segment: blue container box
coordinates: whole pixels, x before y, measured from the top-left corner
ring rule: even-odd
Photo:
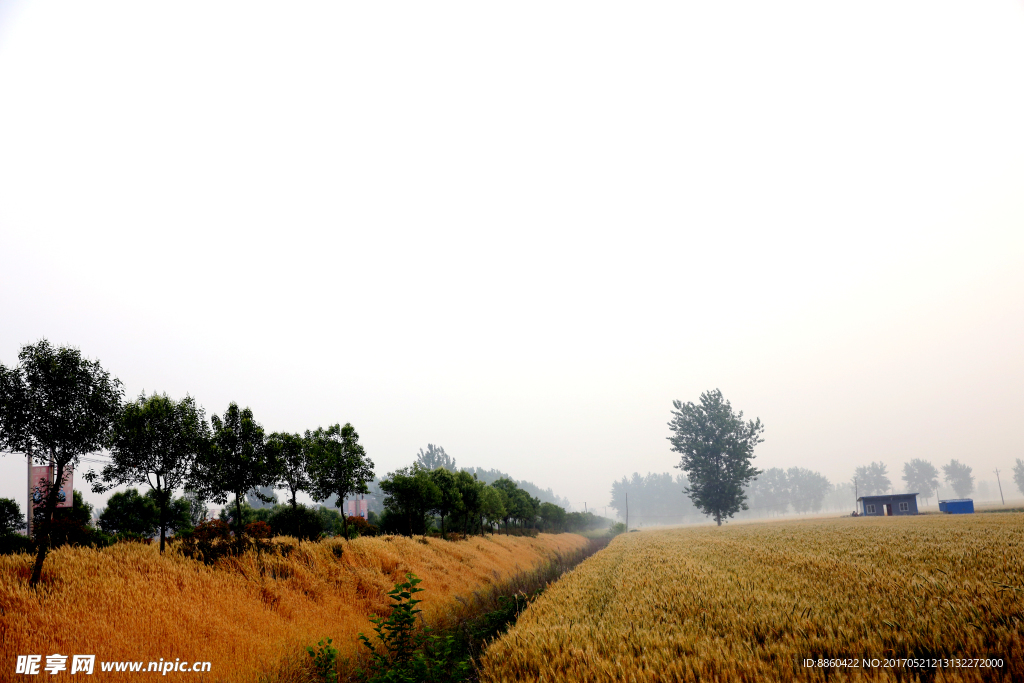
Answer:
[[[952,500],[939,500],[939,511],[952,514],[967,514],[974,513],[973,499],[956,499]]]

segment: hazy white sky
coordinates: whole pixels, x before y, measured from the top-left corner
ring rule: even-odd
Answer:
[[[665,438],[672,404],[718,386],[734,406],[767,425],[758,466],[805,466],[846,481],[857,465],[881,459],[894,474],[912,457],[968,462],[982,480],[1024,456],[1024,77],[1024,6],[1019,2],[540,3],[272,3],[0,2],[0,363],[14,365],[21,345],[41,339],[78,346],[124,382],[128,396],[155,391],[194,396],[212,414],[233,401],[249,406],[268,430],[296,431],[352,421],[381,474],[407,464],[429,442],[441,445],[463,465],[500,468],[591,508],[607,504],[611,481],[634,471],[669,471],[678,460]],[[0,457],[0,495],[24,501],[24,459]]]

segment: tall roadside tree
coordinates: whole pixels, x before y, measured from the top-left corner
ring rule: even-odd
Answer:
[[[293,512],[297,507],[296,495],[298,491],[307,491],[310,486],[309,473],[309,448],[305,440],[298,434],[280,433],[276,432],[267,437],[267,447],[273,454],[279,464],[279,477],[278,488],[287,488],[290,495],[290,502]]]
[[[110,443],[111,464],[105,466],[99,474],[91,470],[85,478],[92,483],[93,492],[102,493],[120,485],[133,484],[147,484],[152,488],[154,502],[158,511],[158,527],[160,539],[160,552],[164,553],[167,531],[172,521],[171,509],[173,492],[184,487],[191,477],[194,463],[209,448],[210,432],[203,409],[189,396],[177,402],[165,395],[154,394],[147,398],[144,394],[124,406],[115,422]]]
[[[435,505],[440,494],[427,472],[416,463],[411,467],[401,468],[389,474],[379,482],[379,487],[384,494],[385,520],[393,517],[395,528],[405,535],[423,534],[427,531],[426,516]]]
[[[484,517],[488,520],[488,526],[492,526],[494,522],[505,518],[506,513],[504,503],[504,497],[502,493],[492,486],[482,485],[480,489],[479,498],[480,509],[479,509],[481,532],[483,534]]]
[[[755,446],[762,442],[764,428],[759,419],[743,422],[743,412],[735,413],[729,402],[724,399],[719,389],[702,393],[699,403],[674,401],[673,419],[667,424],[673,434],[668,437],[674,451],[682,455],[678,467],[686,473],[690,485],[685,490],[697,508],[705,514],[713,517],[718,525],[742,509],[746,509],[744,487],[760,473],[752,464]]]
[[[458,489],[461,502],[460,508],[463,519],[463,528],[467,535],[470,533],[471,523],[475,524],[480,510],[480,492],[486,486],[473,475],[466,471],[460,471],[454,475]]]
[[[25,454],[41,466],[52,464],[55,470],[54,482],[44,491],[37,531],[38,552],[30,581],[32,587],[38,583],[49,546],[49,533],[61,486],[70,470],[79,464],[81,456],[99,451],[108,443],[115,419],[120,410],[123,393],[120,382],[101,367],[99,361],[85,360],[78,349],[67,347],[54,347],[45,339],[35,344],[23,346],[19,354],[19,366],[8,369],[0,364],[0,449]]]
[[[224,506],[233,495],[236,509],[236,535],[242,531],[242,500],[251,491],[262,498],[259,488],[275,484],[278,477],[278,464],[270,451],[266,448],[264,430],[254,419],[252,411],[248,408],[240,409],[236,403],[231,402],[222,419],[216,415],[211,416],[212,434],[210,446],[197,461],[189,488],[203,490],[213,502]]]
[[[945,481],[953,488],[956,495],[960,498],[966,498],[974,489],[974,478],[972,475],[972,468],[954,459],[948,464],[942,466]]]
[[[351,495],[369,493],[367,483],[374,478],[374,464],[366,455],[363,447],[358,443],[359,435],[349,422],[343,426],[336,424],[326,429],[320,428],[313,432],[306,431],[305,439],[309,442],[310,454],[309,472],[311,481],[310,490],[315,500],[322,501],[336,494],[339,506],[343,506],[345,498]],[[349,533],[347,517],[342,510],[343,531],[347,540]]]
[[[500,518],[505,525],[506,537],[508,534],[509,521],[515,517],[517,510],[517,492],[519,489],[517,485],[513,480],[506,478],[502,478],[489,485],[499,493],[500,503],[499,508],[501,512]]]
[[[1024,495],[1024,460],[1017,458],[1013,469],[1013,479],[1019,491]]]
[[[939,485],[937,468],[929,462],[918,457],[904,464],[902,479],[906,484],[908,492],[917,492],[927,500],[937,491]]]
[[[456,475],[441,466],[429,472],[429,477],[439,492],[431,511],[440,516],[442,538],[446,538],[445,525],[445,519],[460,512],[463,506],[461,494]]]

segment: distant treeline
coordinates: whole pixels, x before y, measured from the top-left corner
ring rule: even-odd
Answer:
[[[832,484],[821,474],[807,469],[794,467],[789,469],[773,468],[765,470],[744,490],[748,509],[739,513],[737,517],[765,517],[795,512],[799,513],[855,509],[854,485],[849,483]],[[611,506],[622,520],[626,518],[627,502],[630,526],[687,523],[706,520],[706,516],[698,511],[684,491],[689,486],[685,474],[651,473],[644,475],[635,473],[613,483],[611,491]]]
[[[967,497],[975,490],[972,468],[954,459],[939,468],[922,459],[913,459],[903,465],[901,482],[892,481],[885,463],[875,462],[857,467],[850,482],[832,483],[821,473],[798,467],[765,469],[744,490],[748,509],[737,514],[736,518],[751,518],[826,511],[854,511],[858,496],[903,492],[918,493],[924,502],[939,494],[940,478],[956,497]],[[625,477],[613,484],[611,491],[611,505],[622,519],[626,518],[627,500],[630,525],[674,524],[701,521],[706,518],[694,506],[684,491],[689,486],[685,475],[634,473],[631,478]],[[1024,461],[1017,459],[1012,472],[1013,480],[1020,492],[1024,494]]]

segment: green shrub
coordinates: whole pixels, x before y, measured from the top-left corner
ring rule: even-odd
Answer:
[[[20,507],[15,500],[7,498],[0,498],[0,536],[17,533],[26,528],[25,516],[21,513]]]
[[[302,540],[313,540],[319,538],[324,532],[322,517],[318,512],[303,505],[297,505],[294,509],[289,505],[282,505],[274,508],[269,517],[269,524],[276,535],[290,536]]]
[[[465,680],[470,670],[470,663],[460,641],[454,635],[432,636],[427,628],[420,630],[416,628],[416,615],[422,611],[415,607],[421,602],[413,596],[423,590],[415,586],[422,581],[409,572],[406,583],[398,583],[388,596],[394,601],[389,617],[371,617],[379,644],[375,646],[366,635],[360,634],[359,638],[372,653],[368,670],[359,670],[359,677],[367,683],[452,683]]]
[[[207,564],[213,564],[221,557],[231,552],[231,532],[226,522],[218,519],[201,523],[191,531],[180,534],[180,551],[184,556],[202,561]]]
[[[19,533],[10,533],[6,534],[0,534],[0,555],[4,555],[22,553],[31,553],[35,551],[35,546],[30,538]]]
[[[325,683],[333,683],[337,678],[337,656],[338,650],[331,645],[333,639],[327,638],[326,642],[323,640],[319,641],[317,649],[307,645],[307,651],[311,658],[316,680]]]

